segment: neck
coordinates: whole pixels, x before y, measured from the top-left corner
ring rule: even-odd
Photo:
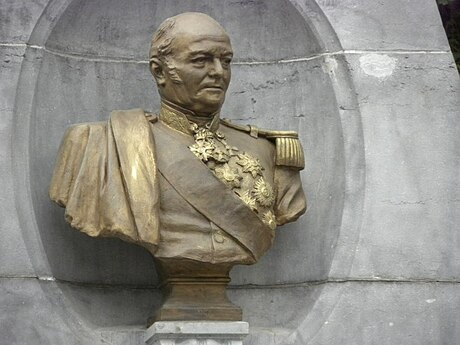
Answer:
[[[216,112],[207,116],[202,116],[198,115],[194,112],[169,101],[162,99],[160,114],[160,119],[171,127],[182,132],[191,134],[190,128],[190,123],[194,123],[201,127],[209,124],[210,131],[216,131],[219,125],[219,111]]]
[[[180,112],[188,117],[192,117],[201,120],[208,120],[214,118],[214,116],[220,112],[220,109],[212,113],[208,113],[200,114],[188,109],[181,106],[175,103],[165,99],[162,99],[161,102],[176,110]]]

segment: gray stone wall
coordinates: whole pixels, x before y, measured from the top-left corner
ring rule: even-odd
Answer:
[[[63,210],[48,201],[47,190],[59,142],[66,127],[71,123],[105,120],[111,110],[141,107],[155,111],[160,101],[146,64],[150,35],[164,18],[185,11],[205,11],[222,23],[231,36],[236,56],[232,81],[222,114],[236,121],[268,128],[299,130],[308,163],[302,177],[309,200],[309,209],[299,222],[279,229],[274,249],[257,265],[233,269],[231,299],[244,308],[244,319],[250,323],[251,332],[246,345],[303,344],[457,344],[460,337],[460,231],[460,119],[460,80],[433,0],[384,1],[344,0],[167,1],[1,0],[0,5],[0,204],[0,307],[0,344],[143,344],[144,323],[161,301],[152,260],[145,250],[114,239],[92,239],[68,227],[63,220]]]

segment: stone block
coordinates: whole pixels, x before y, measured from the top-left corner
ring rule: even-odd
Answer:
[[[249,331],[249,325],[245,322],[231,322],[179,321],[163,321],[155,323],[146,330],[145,341],[147,345],[193,345],[197,344],[204,345],[243,345],[242,341]]]

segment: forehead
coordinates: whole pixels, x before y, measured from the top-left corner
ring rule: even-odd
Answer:
[[[175,37],[173,43],[173,49],[176,56],[184,56],[196,54],[200,53],[221,54],[232,54],[232,49],[229,37],[226,35],[206,35],[182,34]]]

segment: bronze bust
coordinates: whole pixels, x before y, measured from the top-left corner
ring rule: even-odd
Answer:
[[[117,237],[145,247],[154,255],[166,300],[154,320],[241,320],[241,309],[229,302],[225,292],[231,268],[237,264],[253,264],[271,247],[277,226],[294,221],[305,212],[306,204],[299,173],[304,167],[303,151],[296,132],[263,130],[252,126],[241,126],[220,118],[220,112],[231,77],[231,62],[233,53],[229,37],[221,26],[209,16],[199,13],[184,13],[163,21],[153,37],[150,52],[150,69],[156,81],[162,102],[158,115],[139,109],[114,111],[107,122],[90,123],[73,125],[67,131],[62,142],[50,188],[50,198],[65,209],[65,217],[71,226],[91,236]]]

